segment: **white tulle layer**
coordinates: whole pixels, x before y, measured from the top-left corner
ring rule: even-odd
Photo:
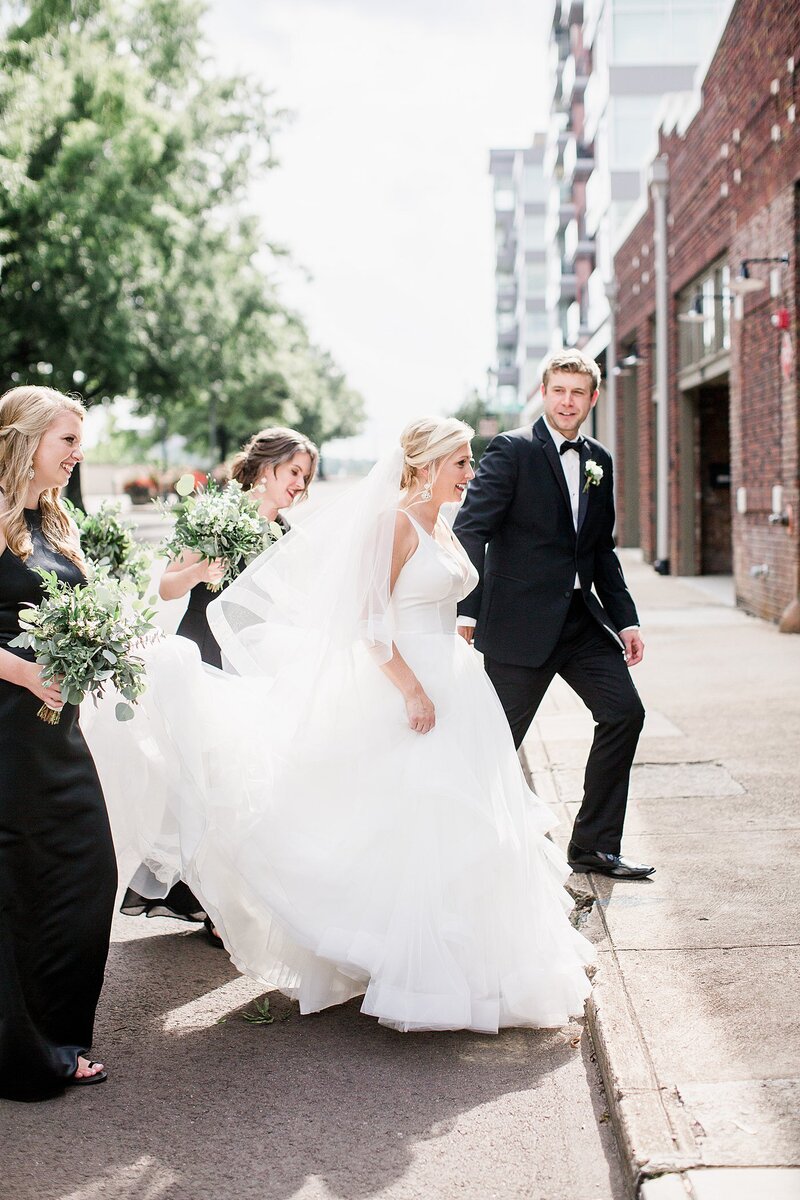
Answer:
[[[282,675],[281,695],[264,680],[230,677],[202,666],[193,643],[171,637],[148,651],[151,686],[133,722],[120,726],[105,703],[88,724],[87,733],[105,789],[124,872],[143,860],[167,886],[181,875],[201,899],[239,970],[298,999],[306,1013],[364,994],[362,1011],[399,1030],[467,1028],[492,1033],[505,1026],[556,1027],[581,1013],[589,987],[585,966],[594,957],[591,945],[570,926],[566,860],[544,834],[556,820],[526,786],[500,705],[476,655],[460,637],[447,634],[405,634],[397,642],[436,706],[436,727],[424,737],[409,730],[401,696],[364,653],[329,666],[314,683],[313,703],[305,713],[303,738],[281,736],[287,677]]]

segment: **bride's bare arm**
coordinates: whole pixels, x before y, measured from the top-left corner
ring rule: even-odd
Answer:
[[[420,733],[428,733],[435,725],[435,708],[416,676],[393,643],[392,658],[380,667],[392,683],[404,697],[410,729]],[[418,535],[408,519],[398,513],[395,528],[390,583],[390,590],[393,591],[401,570],[416,549],[418,542]]]

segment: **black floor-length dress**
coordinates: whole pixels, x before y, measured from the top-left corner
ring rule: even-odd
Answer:
[[[0,679],[0,1097],[34,1101],[58,1094],[76,1069],[78,1056],[91,1048],[96,1007],[103,982],[116,886],[116,863],[104,798],[94,764],[78,723],[79,708],[65,704],[58,724],[49,725],[36,716],[42,702],[26,689]],[[19,631],[18,614],[24,602],[39,603],[43,586],[34,568],[45,567],[73,586],[84,581],[80,570],[45,541],[38,509],[25,511],[34,551],[24,563],[7,548],[0,556],[0,645],[4,650]],[[32,660],[33,652],[12,647],[10,652]]]

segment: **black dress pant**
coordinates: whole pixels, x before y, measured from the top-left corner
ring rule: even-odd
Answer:
[[[518,749],[554,676],[562,677],[588,707],[597,725],[584,777],[584,798],[573,827],[572,842],[584,850],[618,854],[620,850],[631,768],[645,713],[620,649],[589,612],[581,593],[576,590],[557,646],[540,667],[517,666],[485,658],[485,668],[500,699],[511,728],[515,745]]]

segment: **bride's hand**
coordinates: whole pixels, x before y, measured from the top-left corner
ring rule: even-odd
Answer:
[[[406,697],[405,702],[409,725],[413,731],[424,734],[430,731],[435,726],[435,709],[433,704],[422,689]]]

